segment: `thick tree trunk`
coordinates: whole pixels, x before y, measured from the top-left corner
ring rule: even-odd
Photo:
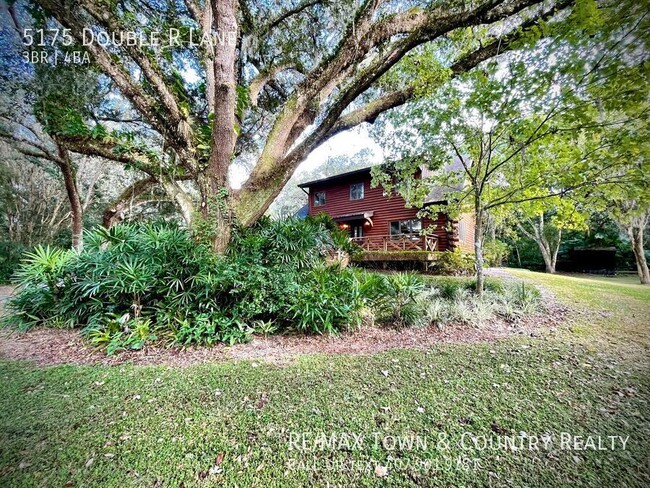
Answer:
[[[237,20],[238,0],[212,0],[212,15],[217,35],[224,40],[214,52],[214,86],[206,86],[209,100],[214,95],[214,103],[211,109],[214,115],[211,150],[207,171],[197,178],[201,199],[201,214],[206,224],[210,227],[212,245],[214,252],[223,253],[226,249],[230,240],[232,220],[231,195],[228,189],[228,170],[233,154],[237,137],[237,84],[236,73],[237,45],[238,27]],[[203,28],[208,30],[208,25],[204,23]]]
[[[72,247],[75,249],[81,249],[83,246],[83,208],[77,187],[75,170],[68,151],[62,146],[57,143],[59,160],[56,162],[62,174],[66,191],[70,206],[72,238]]]
[[[201,215],[204,226],[198,230],[202,233],[202,237],[210,240],[214,252],[223,254],[227,248],[230,241],[232,222],[232,198],[229,191],[226,187],[217,187],[215,190],[213,184],[214,179],[204,175],[200,178],[197,181],[201,198]]]
[[[479,210],[476,211],[476,220],[474,236],[475,261],[476,279],[476,292],[479,298],[482,298],[484,289],[484,271],[483,266],[484,262],[483,253],[483,225],[484,225],[482,212]]]
[[[644,244],[644,231],[643,227],[632,226],[628,231],[631,241],[636,263],[638,275],[641,283],[642,284],[650,285],[650,272],[645,255]]]

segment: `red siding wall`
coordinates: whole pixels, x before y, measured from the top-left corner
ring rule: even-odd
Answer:
[[[320,213],[326,213],[332,217],[373,211],[373,228],[365,227],[364,232],[366,236],[385,236],[390,234],[390,221],[415,219],[418,210],[414,208],[406,208],[405,200],[401,196],[395,195],[390,197],[384,196],[382,187],[370,188],[371,176],[362,174],[343,180],[338,180],[315,185],[309,189],[309,215],[316,215]],[[448,250],[451,243],[447,230],[448,219],[445,214],[440,213],[436,220],[428,219],[423,219],[423,228],[435,227],[433,234],[438,237],[438,250]],[[360,200],[350,200],[350,184],[364,182],[364,198]],[[326,191],[326,205],[314,207],[314,194],[320,191]]]

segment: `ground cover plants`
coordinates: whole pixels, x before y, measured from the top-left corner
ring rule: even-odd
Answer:
[[[540,312],[544,307],[540,292],[534,285],[494,278],[486,279],[485,292],[481,298],[475,294],[475,279],[471,278],[439,276],[425,276],[406,273],[386,274],[373,279],[384,280],[384,284],[378,286],[382,291],[379,297],[373,300],[373,310],[379,322],[396,326],[436,326],[442,329],[452,324],[479,327],[489,322],[499,321],[514,322],[518,319]]]

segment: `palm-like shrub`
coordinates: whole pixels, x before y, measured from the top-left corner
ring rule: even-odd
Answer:
[[[16,314],[9,319],[15,321],[22,330],[39,323],[47,321],[52,325],[60,325],[65,323],[66,317],[58,312],[57,305],[65,293],[67,284],[62,280],[63,272],[66,266],[75,256],[74,251],[66,251],[56,248],[37,246],[33,252],[25,253],[22,264],[17,271],[14,278],[20,283],[19,293],[9,302],[9,306]]]
[[[418,325],[423,315],[423,310],[419,305],[418,298],[425,290],[425,283],[420,276],[410,273],[398,273],[382,276],[382,280],[375,283],[371,282],[370,289],[365,293],[372,298],[372,304],[378,316],[379,322],[402,326]]]
[[[319,333],[332,333],[346,327],[359,325],[360,319],[359,310],[363,302],[358,278],[353,270],[343,269],[334,271],[329,267],[319,267],[313,269],[301,276],[300,286],[296,288],[295,294],[290,301],[289,310],[291,320],[295,323],[296,327],[302,330],[312,330]]]
[[[118,225],[108,230],[99,228],[85,234],[85,250],[79,253],[48,248],[39,248],[27,255],[17,275],[18,292],[8,305],[13,314],[8,319],[22,328],[38,325],[80,327],[93,343],[104,346],[111,352],[123,347],[140,348],[149,340],[164,340],[186,344],[223,342],[232,343],[248,340],[254,330],[251,324],[264,323],[265,330],[295,328],[318,332],[331,332],[356,322],[359,310],[363,305],[356,274],[350,270],[324,266],[324,257],[337,246],[331,232],[321,219],[274,221],[264,219],[251,229],[236,229],[231,247],[225,256],[214,255],[208,247],[198,242],[185,230],[166,224]]]

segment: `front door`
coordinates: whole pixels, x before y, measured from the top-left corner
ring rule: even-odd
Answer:
[[[351,227],[351,237],[355,239],[364,237],[363,236],[363,224],[353,224]]]

